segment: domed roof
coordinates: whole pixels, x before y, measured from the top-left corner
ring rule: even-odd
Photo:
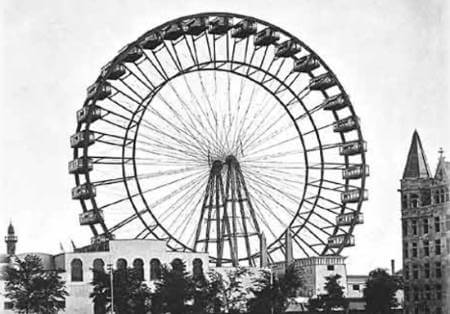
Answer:
[[[14,228],[11,222],[10,223],[8,227],[8,234],[14,234],[15,232]]]

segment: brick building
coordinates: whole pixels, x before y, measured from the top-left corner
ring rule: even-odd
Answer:
[[[401,204],[402,226],[403,264],[404,292],[405,296],[404,313],[450,313],[450,205],[449,194],[450,172],[450,162],[446,162],[441,149],[437,167],[434,176],[429,167],[417,130],[413,135],[401,184]]]

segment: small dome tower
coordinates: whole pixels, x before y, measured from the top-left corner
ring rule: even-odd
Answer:
[[[16,244],[18,240],[17,235],[16,237],[14,227],[11,222],[10,223],[8,227],[7,234],[5,237],[5,241],[7,245],[7,254],[10,255],[15,255],[16,249]]]

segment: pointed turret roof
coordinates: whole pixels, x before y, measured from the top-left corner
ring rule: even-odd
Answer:
[[[444,152],[442,148],[439,151],[440,155],[437,168],[436,167],[435,179],[443,181],[448,181],[448,180],[450,176],[450,162],[445,161]]]
[[[14,225],[13,227],[12,222],[10,222],[8,228],[8,233],[9,235],[13,235],[15,234]]]
[[[415,129],[412,139],[408,155],[406,164],[403,175],[403,179],[408,178],[431,178],[431,172],[428,164],[426,158],[418,132]]]

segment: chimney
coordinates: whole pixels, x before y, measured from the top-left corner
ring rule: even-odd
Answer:
[[[391,259],[391,275],[394,276],[395,274],[395,260],[393,259]]]

